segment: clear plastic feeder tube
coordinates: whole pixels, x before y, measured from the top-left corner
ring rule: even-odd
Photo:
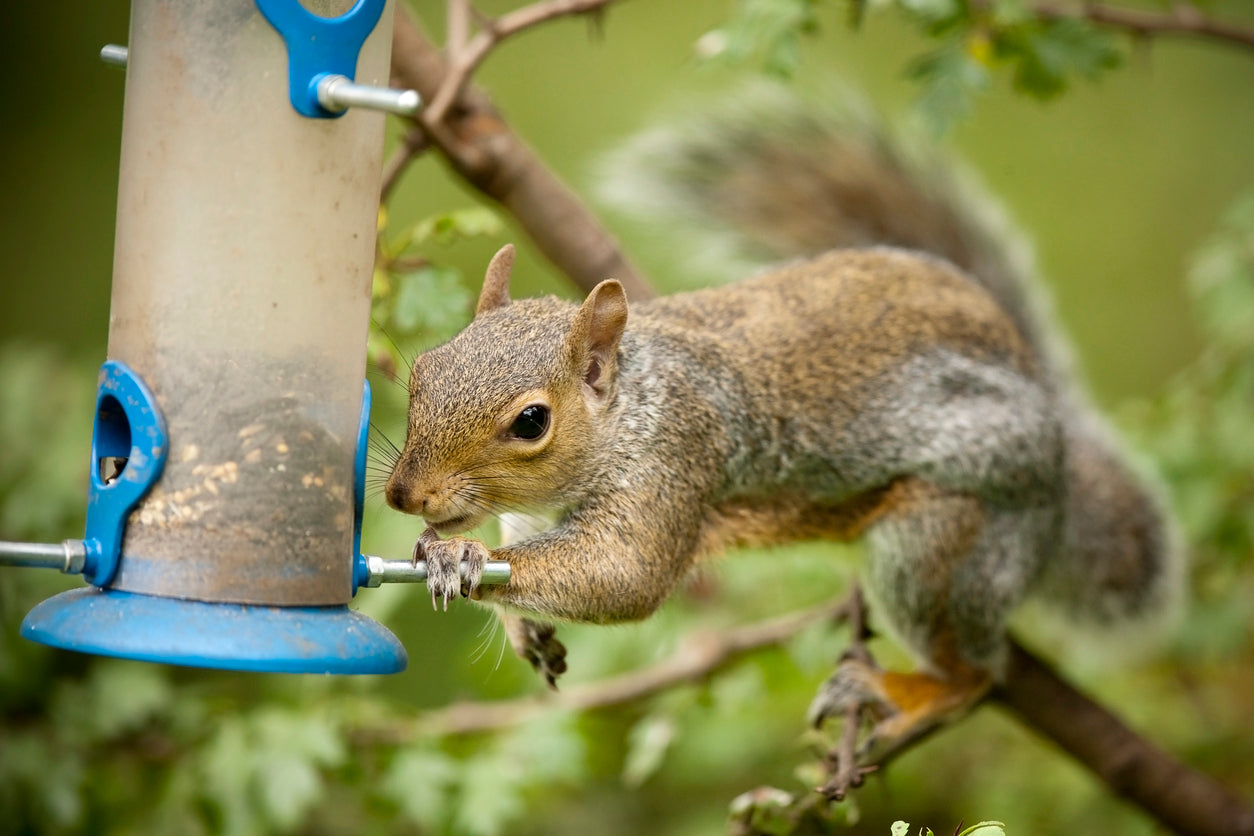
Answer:
[[[285,42],[250,0],[219,0],[213,3],[133,0],[130,30],[108,357],[129,364],[154,392],[168,423],[170,454],[161,480],[130,517],[114,589],[164,596],[239,603],[305,606],[344,604],[352,595],[354,456],[361,409],[384,120],[380,113],[354,108],[336,120],[302,118],[288,102]],[[387,85],[392,2],[360,53],[356,80],[362,84]]]

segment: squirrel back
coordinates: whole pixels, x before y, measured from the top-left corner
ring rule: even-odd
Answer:
[[[774,85],[745,89],[728,104],[642,133],[607,158],[601,172],[605,202],[658,228],[682,229],[688,266],[708,273],[712,265],[730,279],[770,263],[806,257],[832,249],[885,245],[940,255],[977,281],[1006,311],[1043,365],[1042,376],[1058,401],[1064,437],[1065,506],[1064,545],[1037,582],[1036,592],[1070,617],[1108,625],[1165,621],[1178,608],[1183,568],[1172,527],[1157,488],[1132,462],[1083,390],[1035,269],[1030,246],[972,175],[930,147],[893,133],[868,109],[840,95],[821,105],[794,97]]]

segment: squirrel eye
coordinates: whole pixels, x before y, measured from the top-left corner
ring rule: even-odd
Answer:
[[[511,425],[509,431],[511,436],[524,440],[535,440],[541,437],[547,429],[549,424],[549,409],[543,405],[533,404],[523,408]]]

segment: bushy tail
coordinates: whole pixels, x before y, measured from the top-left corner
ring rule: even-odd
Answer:
[[[1040,284],[1035,281],[1031,248],[971,175],[928,146],[895,136],[867,109],[840,95],[823,104],[803,101],[774,85],[743,89],[728,105],[684,117],[639,135],[606,159],[601,178],[606,202],[658,228],[682,228],[686,270],[726,280],[763,265],[842,247],[888,245],[926,251],[946,258],[975,278],[1001,303],[1042,358],[1067,417],[1068,526],[1066,547],[1041,580],[1041,594],[1087,620],[1115,623],[1163,613],[1181,584],[1165,514],[1145,479],[1134,473],[1111,432],[1082,394]]]

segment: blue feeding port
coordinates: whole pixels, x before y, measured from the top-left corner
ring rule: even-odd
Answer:
[[[408,665],[405,648],[386,627],[344,606],[272,606],[201,600],[138,593],[102,586],[90,586],[57,595],[36,606],[23,621],[20,634],[31,640],[67,650],[153,662],[255,672],[345,674],[382,674],[400,672]],[[102,369],[92,456],[93,464],[87,540],[83,541],[89,581],[95,576],[107,584],[123,564],[122,533],[128,515],[160,477],[167,451],[165,421],[154,397],[141,378],[124,364],[111,360]],[[363,391],[356,463],[354,552],[359,542],[365,455],[371,401],[368,383]],[[356,553],[344,557],[358,571],[365,561]],[[100,475],[107,461],[108,478]]]
[[[283,38],[288,51],[289,73],[289,97],[293,107],[304,116],[312,118],[337,118],[343,113],[329,110],[319,100],[318,87],[320,80],[336,75],[351,80],[355,77],[360,49],[375,28],[386,4],[386,0],[359,0],[344,14],[334,18],[322,18],[305,9],[298,0],[257,0],[257,6]]]

